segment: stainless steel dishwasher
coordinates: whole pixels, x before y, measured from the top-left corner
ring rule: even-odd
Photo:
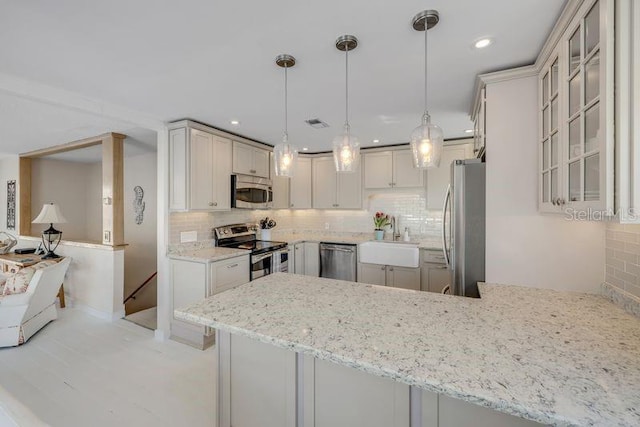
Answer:
[[[356,276],[357,264],[357,245],[353,244],[320,243],[320,277],[330,278],[355,282],[357,278]]]

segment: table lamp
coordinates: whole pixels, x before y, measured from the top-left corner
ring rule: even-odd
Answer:
[[[49,223],[50,227],[42,232],[42,242],[44,247],[47,252],[42,258],[45,259],[59,258],[60,256],[54,253],[58,246],[61,240],[62,232],[57,230],[53,227],[53,223],[66,223],[67,221],[63,216],[58,205],[52,203],[48,204],[44,204],[42,209],[38,216],[31,222],[34,223],[44,224]]]

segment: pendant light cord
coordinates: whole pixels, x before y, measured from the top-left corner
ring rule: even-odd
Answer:
[[[288,67],[285,63],[284,70],[284,101],[285,123],[285,130],[284,135],[288,143]]]
[[[349,51],[348,42],[345,47],[345,107],[345,127],[349,128],[349,89],[348,60],[349,56],[348,53]]]
[[[426,17],[424,18],[425,32],[425,56],[424,60],[425,64],[425,77],[424,90],[425,100],[424,98],[425,106],[425,115],[428,115],[428,100],[427,102],[428,96],[428,18]]]

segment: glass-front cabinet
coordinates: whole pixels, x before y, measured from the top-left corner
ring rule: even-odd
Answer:
[[[541,137],[539,149],[540,165],[540,209],[551,213],[555,210],[560,193],[562,172],[560,158],[560,134],[561,120],[559,96],[560,88],[560,69],[559,59],[557,53],[545,65],[539,84],[540,90],[540,131]]]
[[[614,101],[613,0],[591,0],[584,3],[540,73],[539,80],[540,147],[539,152],[539,207],[541,212],[582,212],[613,213],[614,153]]]

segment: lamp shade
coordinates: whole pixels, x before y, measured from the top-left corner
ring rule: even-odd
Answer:
[[[44,204],[42,209],[38,216],[31,223],[51,223],[49,224],[58,223],[65,223],[67,222],[61,212],[59,206],[53,203],[48,204]]]

